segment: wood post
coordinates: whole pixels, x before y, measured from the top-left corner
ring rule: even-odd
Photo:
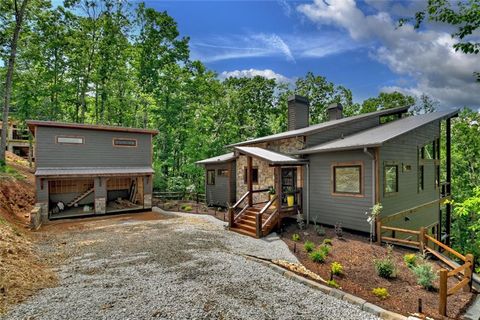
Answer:
[[[463,288],[465,292],[470,292],[472,287],[474,264],[474,258],[472,254],[467,254],[465,263],[470,263],[470,267],[466,269],[465,270],[464,276],[469,279],[469,284]]]
[[[419,231],[419,240],[420,246],[419,244],[419,249],[422,254],[424,254],[425,248],[425,247],[427,243],[425,235],[425,227],[421,227]]]
[[[382,224],[380,219],[377,219],[376,224],[376,239],[378,244],[381,245],[382,240],[381,229]]]
[[[253,192],[252,194],[253,188],[253,173],[252,162],[253,164],[252,158],[253,157],[249,156],[247,158],[247,182],[249,195],[248,196],[248,206],[250,206],[250,208],[253,204]]]
[[[234,221],[234,212],[233,208],[229,206],[228,209],[228,225],[229,227],[233,227]]]
[[[262,215],[258,213],[256,215],[256,234],[257,238],[261,238],[262,236]]]
[[[275,172],[275,180],[274,178],[275,184],[275,189],[277,197],[276,200],[276,206],[277,210],[281,211],[282,199],[282,195],[281,172],[281,167],[277,166],[275,169],[274,174]]]
[[[445,316],[447,315],[447,286],[448,274],[448,270],[444,269],[440,269],[440,278],[439,299],[439,311],[440,315]]]

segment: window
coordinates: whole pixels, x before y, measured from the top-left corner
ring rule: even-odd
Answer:
[[[228,176],[229,171],[227,170],[229,169],[218,169],[217,174],[219,176]]]
[[[398,192],[398,165],[393,165],[389,164],[384,166],[384,192],[385,194],[394,193]]]
[[[353,195],[362,193],[361,182],[361,173],[362,169],[361,165],[339,165],[333,167],[333,189],[334,193],[343,194],[351,194]]]
[[[254,184],[258,184],[258,176],[259,176],[258,172],[258,168],[254,168],[256,167],[252,168],[252,183]],[[244,183],[247,184],[248,182],[247,178],[248,174],[248,168],[245,167],[244,170]]]
[[[60,144],[84,144],[84,137],[65,136],[57,136],[56,138],[56,142]]]
[[[207,170],[207,185],[215,185],[215,170]]]
[[[424,167],[423,165],[419,165],[418,168],[418,191],[423,191],[424,189]]]
[[[120,138],[114,138],[113,141],[113,145],[119,147],[136,147],[137,145],[137,141],[136,139]]]

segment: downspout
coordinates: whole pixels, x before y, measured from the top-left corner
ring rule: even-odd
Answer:
[[[375,204],[376,201],[376,169],[375,171],[376,166],[376,162],[375,155],[368,151],[369,150],[365,147],[364,146],[363,152],[369,156],[372,160],[371,171],[372,169],[372,185],[371,183],[372,189],[372,208],[376,203]]]
[[[306,207],[307,227],[309,224],[310,218],[309,214],[310,210],[309,209],[310,205],[309,196],[309,163],[307,163],[306,166],[306,181],[305,186],[306,184],[306,190],[305,195],[306,201],[305,209]]]

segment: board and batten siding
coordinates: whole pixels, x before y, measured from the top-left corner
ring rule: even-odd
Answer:
[[[388,216],[436,200],[440,199],[440,190],[435,184],[435,160],[424,160],[424,191],[418,191],[418,172],[417,149],[429,143],[440,137],[440,121],[435,121],[385,143],[379,150],[379,181],[380,185],[379,190],[380,193],[379,198],[383,206],[382,217]],[[438,222],[439,216],[439,205],[435,204],[424,208],[408,216],[408,220],[403,218],[389,223],[389,225],[409,229],[417,229],[421,226],[429,226]],[[384,165],[386,161],[390,162],[394,161],[398,166],[398,193],[384,195]],[[411,165],[411,170],[407,171],[402,168],[406,165]]]
[[[152,141],[152,135],[139,133],[70,128],[48,127],[37,126],[35,136],[36,142],[35,151],[37,168],[95,167],[151,167],[152,163],[151,145]],[[64,144],[56,142],[56,136],[61,136],[84,137],[84,144]],[[123,147],[113,146],[113,138],[137,139],[137,147]]]
[[[317,224],[334,225],[338,223],[344,228],[366,232],[369,232],[370,226],[367,222],[365,212],[369,210],[373,205],[372,182],[372,158],[360,150],[329,153],[310,154],[308,158],[310,162],[309,169],[310,174],[309,185],[309,203],[310,201],[309,213],[311,222],[315,219]],[[362,182],[363,196],[333,195],[333,174],[332,166],[336,163],[356,162],[360,160],[363,164],[362,177]]]
[[[374,117],[339,125],[334,127],[334,128],[310,135],[306,136],[306,146],[307,148],[334,140],[354,134],[367,129],[373,128],[380,125],[380,121],[379,117]]]
[[[235,161],[230,162],[218,164],[209,164],[205,165],[205,185],[206,197],[207,205],[212,206],[221,206],[226,207],[229,202],[232,206],[235,199]],[[207,174],[206,176],[208,170],[215,170],[215,185],[208,185],[207,182]],[[228,176],[218,176],[218,170],[223,170],[228,170]]]

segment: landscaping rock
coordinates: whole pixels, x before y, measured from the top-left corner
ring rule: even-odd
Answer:
[[[368,302],[367,301],[364,305],[363,303],[362,310],[363,310],[373,314],[379,316],[385,311],[384,309],[378,306]]]

